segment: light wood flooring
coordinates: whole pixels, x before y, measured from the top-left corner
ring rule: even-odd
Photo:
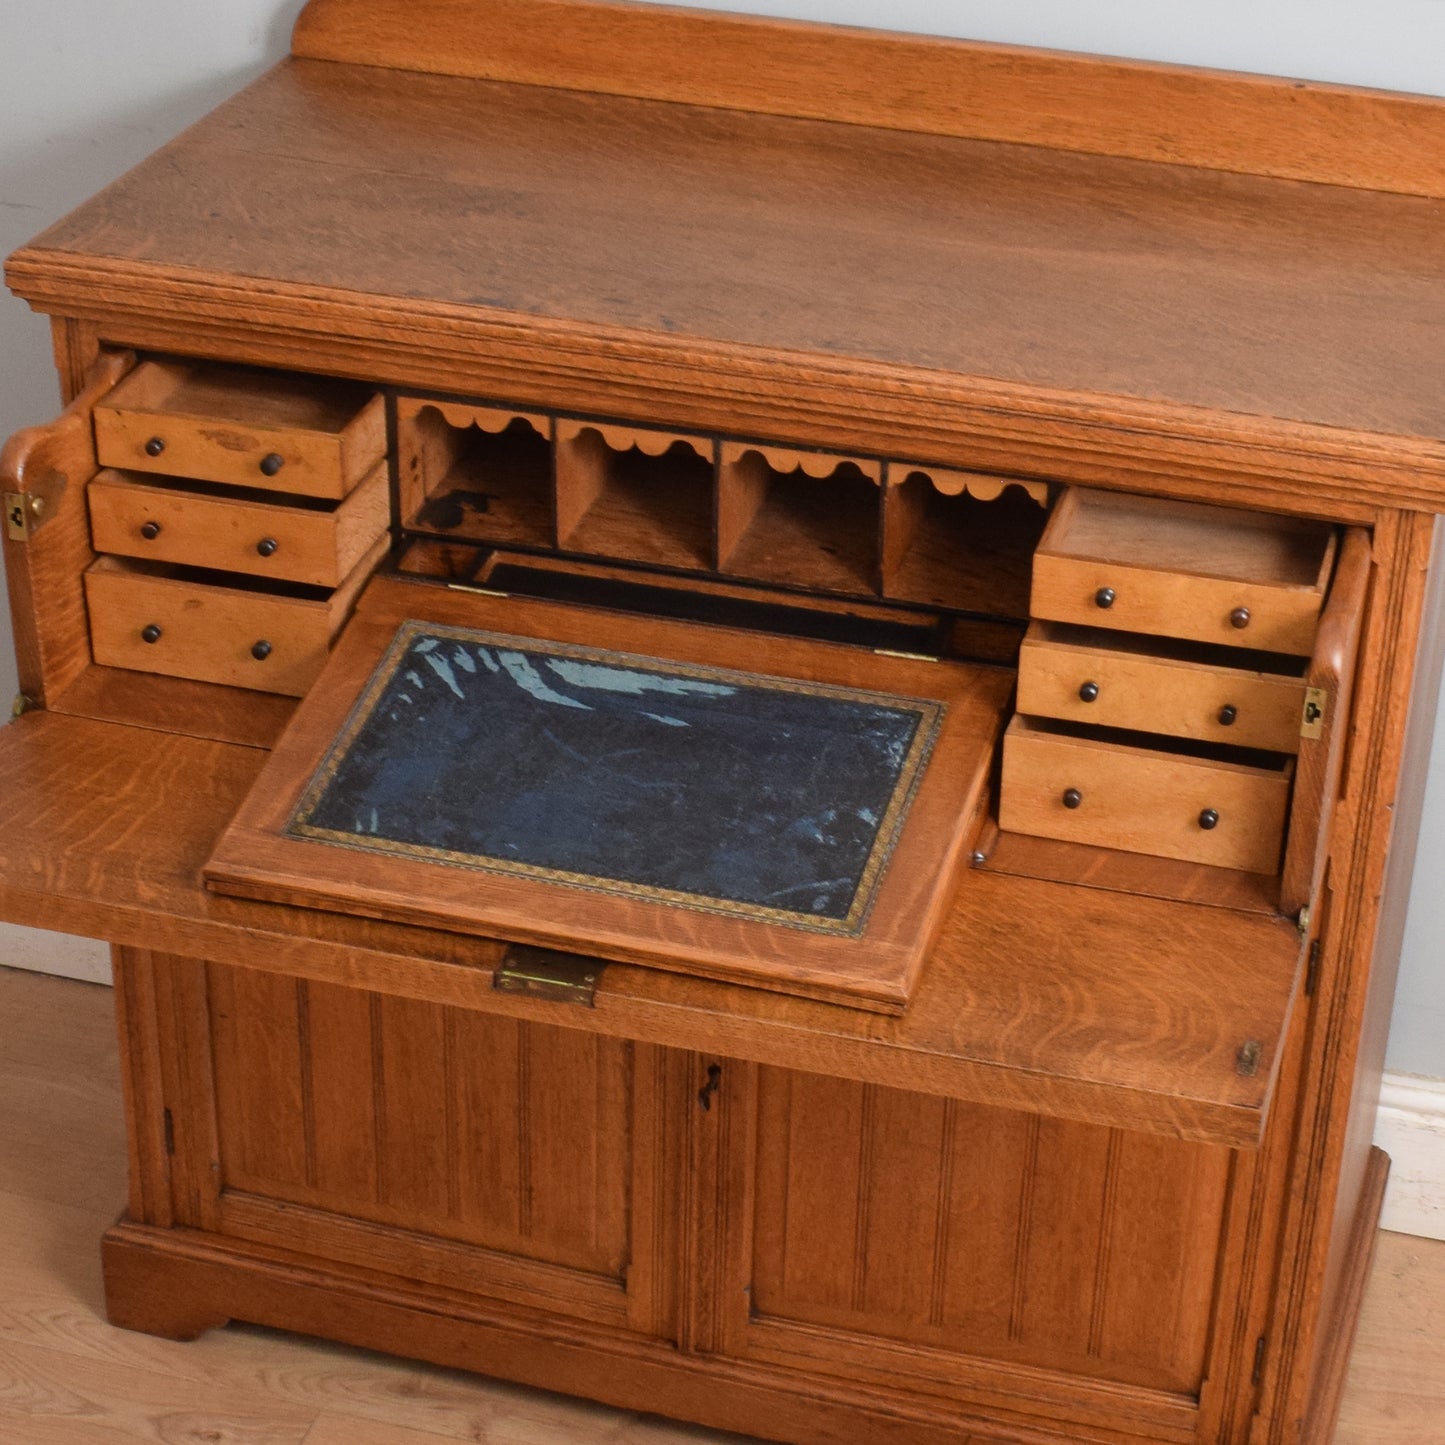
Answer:
[[[684,1427],[595,1405],[245,1326],[230,1326],[190,1344],[175,1344],[112,1329],[103,1321],[97,1242],[124,1195],[124,1153],[110,990],[0,968],[0,1445],[348,1445],[433,1445],[459,1440],[499,1445],[739,1445],[740,1437]],[[1445,1445],[1445,1244],[1386,1234],[1380,1240],[1336,1445]]]

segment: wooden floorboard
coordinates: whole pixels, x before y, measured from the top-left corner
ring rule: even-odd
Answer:
[[[456,1439],[498,1445],[739,1445],[740,1439],[469,1376],[246,1326],[230,1326],[185,1345],[112,1329],[102,1319],[98,1239],[125,1197],[125,1153],[109,989],[0,968],[0,1441],[40,1445],[168,1445],[205,1440],[230,1445],[432,1445]],[[1349,1375],[1337,1445],[1445,1445],[1445,1243],[1385,1233],[1377,1253]]]

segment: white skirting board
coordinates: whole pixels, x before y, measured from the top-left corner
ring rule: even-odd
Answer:
[[[1381,1226],[1392,1231],[1445,1240],[1445,1079],[1387,1073],[1383,1079],[1374,1141],[1390,1155],[1392,1163]],[[0,925],[0,964],[85,981],[108,984],[111,980],[108,949],[98,942],[9,925]]]
[[[99,941],[7,924],[0,924],[0,965],[56,976],[96,983],[111,984],[109,948]]]
[[[1445,1079],[1387,1073],[1383,1080],[1374,1141],[1390,1155],[1392,1163],[1381,1223],[1387,1230],[1445,1240]]]

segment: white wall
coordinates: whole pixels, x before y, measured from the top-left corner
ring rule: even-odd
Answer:
[[[7,254],[229,95],[287,49],[291,24],[302,0],[224,0],[215,6],[177,0],[0,0],[0,53],[5,56],[5,79],[0,88],[0,254]],[[0,302],[0,437],[55,414],[57,394],[47,323],[5,292]],[[0,962],[81,977],[107,977],[106,950],[98,944],[0,924]],[[6,607],[0,601],[0,721],[7,718],[17,685]]]
[[[5,0],[0,32],[6,75],[0,91],[0,251],[13,249],[282,54],[300,0],[226,0],[214,6],[182,0]],[[1445,94],[1445,0],[1045,0],[734,0],[731,8],[759,13],[921,31]],[[1445,746],[1440,746],[1425,786],[1425,816],[1405,937],[1405,956],[1390,1049],[1391,1069],[1445,1078],[1445,781]],[[51,414],[56,403],[46,326],[8,296],[0,304],[0,436]],[[0,928],[0,960],[82,969],[103,967],[101,951],[21,930]],[[13,654],[0,642],[0,701],[15,692]]]

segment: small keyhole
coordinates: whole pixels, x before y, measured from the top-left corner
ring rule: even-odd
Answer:
[[[708,1066],[707,1073],[707,1082],[698,1092],[698,1102],[703,1111],[710,1111],[712,1102],[712,1096],[720,1090],[722,1067],[715,1063]]]

